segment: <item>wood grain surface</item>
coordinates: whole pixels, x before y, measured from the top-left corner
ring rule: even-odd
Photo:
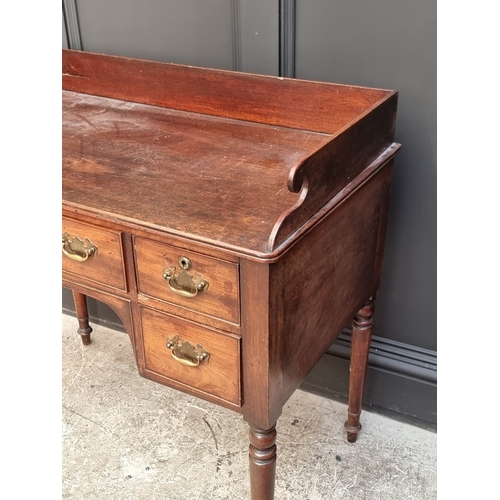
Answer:
[[[280,214],[294,205],[299,195],[289,192],[286,185],[290,166],[323,145],[328,138],[322,134],[231,120],[77,94],[63,91],[63,199],[77,206],[90,208],[137,223],[194,239],[205,237],[216,243],[264,251],[273,226]]]
[[[275,77],[141,60],[116,56],[106,56],[84,52],[63,50],[63,89],[163,107],[272,125],[334,134],[348,125],[361,114],[389,96],[395,91],[331,83],[320,83],[289,78]]]
[[[134,238],[134,244],[137,266],[138,289],[139,293],[194,311],[235,323],[239,325],[239,273],[237,264],[215,259],[176,247],[162,244],[142,238]],[[194,297],[183,297],[173,292],[169,287],[167,282],[163,277],[163,269],[175,265],[175,275],[182,270],[178,263],[179,257],[186,257],[192,262],[192,268],[187,271],[193,278],[197,273],[208,282],[208,288],[200,292]]]
[[[84,262],[77,262],[64,255],[62,257],[62,267],[63,271],[101,283],[122,290],[126,290],[126,281],[121,236],[121,232],[110,230],[104,230],[100,228],[69,219],[63,218],[62,225],[62,233],[68,233],[72,238],[77,237],[83,241],[88,238],[98,249],[97,254],[89,258]]]
[[[143,334],[143,345],[146,370],[154,372],[166,379],[172,379],[184,384],[189,388],[208,393],[237,404],[240,404],[240,342],[237,337],[222,334],[187,321],[146,308],[141,308],[141,315]],[[200,343],[210,354],[210,358],[195,367],[184,366],[174,359],[170,350],[166,346],[168,339],[177,335],[182,342],[187,341],[195,347]]]

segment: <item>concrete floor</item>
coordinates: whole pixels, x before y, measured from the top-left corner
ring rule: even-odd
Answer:
[[[77,323],[73,317],[62,315],[63,373],[63,499],[162,500],[249,499],[247,426],[240,415],[225,409],[141,378],[137,372],[130,342],[126,334],[93,324],[92,345],[84,347],[76,333]],[[278,460],[275,499],[280,500],[392,500],[431,500],[437,498],[437,434],[366,411],[362,415],[363,429],[355,445],[347,443],[343,425],[346,415],[346,405],[298,390],[289,400],[277,425]]]

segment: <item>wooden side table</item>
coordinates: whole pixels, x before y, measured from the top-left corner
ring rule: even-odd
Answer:
[[[345,326],[354,316],[348,417],[345,425],[349,442],[354,442],[361,427],[359,419],[372,324],[373,300],[379,287],[393,160],[400,146],[394,142],[397,93],[393,91],[236,73],[73,51],[63,51],[63,164],[62,284],[72,290],[83,344],[92,342],[85,297],[95,297],[115,310],[129,333],[140,375],[236,411],[249,423],[251,499],[270,500],[274,497],[276,423],[283,406]]]

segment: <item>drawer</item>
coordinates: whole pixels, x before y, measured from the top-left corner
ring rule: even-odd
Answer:
[[[145,366],[146,370],[154,373],[166,379],[175,381],[189,388],[217,397],[235,404],[240,405],[240,339],[201,326],[182,319],[143,307],[141,313]],[[208,353],[207,358],[198,362],[196,355],[200,355],[204,352]]]
[[[239,280],[238,265],[172,246],[167,245],[143,238],[136,237],[134,243],[139,293],[197,312],[212,316],[239,325]],[[165,272],[171,273],[166,277]]]
[[[121,232],[104,229],[69,219],[63,218],[62,224],[63,244],[62,269],[67,272],[111,287],[126,291],[127,290],[122,247]],[[66,243],[64,243],[64,235],[66,235]],[[88,249],[93,247],[89,255]]]

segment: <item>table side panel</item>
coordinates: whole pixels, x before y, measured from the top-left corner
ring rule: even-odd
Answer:
[[[270,276],[271,296],[282,297],[274,310],[275,314],[271,323],[270,335],[279,337],[280,366],[283,378],[282,385],[281,403],[284,404],[368,297],[375,292],[379,281],[376,275],[377,250],[381,224],[385,224],[385,210],[383,205],[387,203],[392,171],[391,160],[302,238],[275,264],[271,265]]]

